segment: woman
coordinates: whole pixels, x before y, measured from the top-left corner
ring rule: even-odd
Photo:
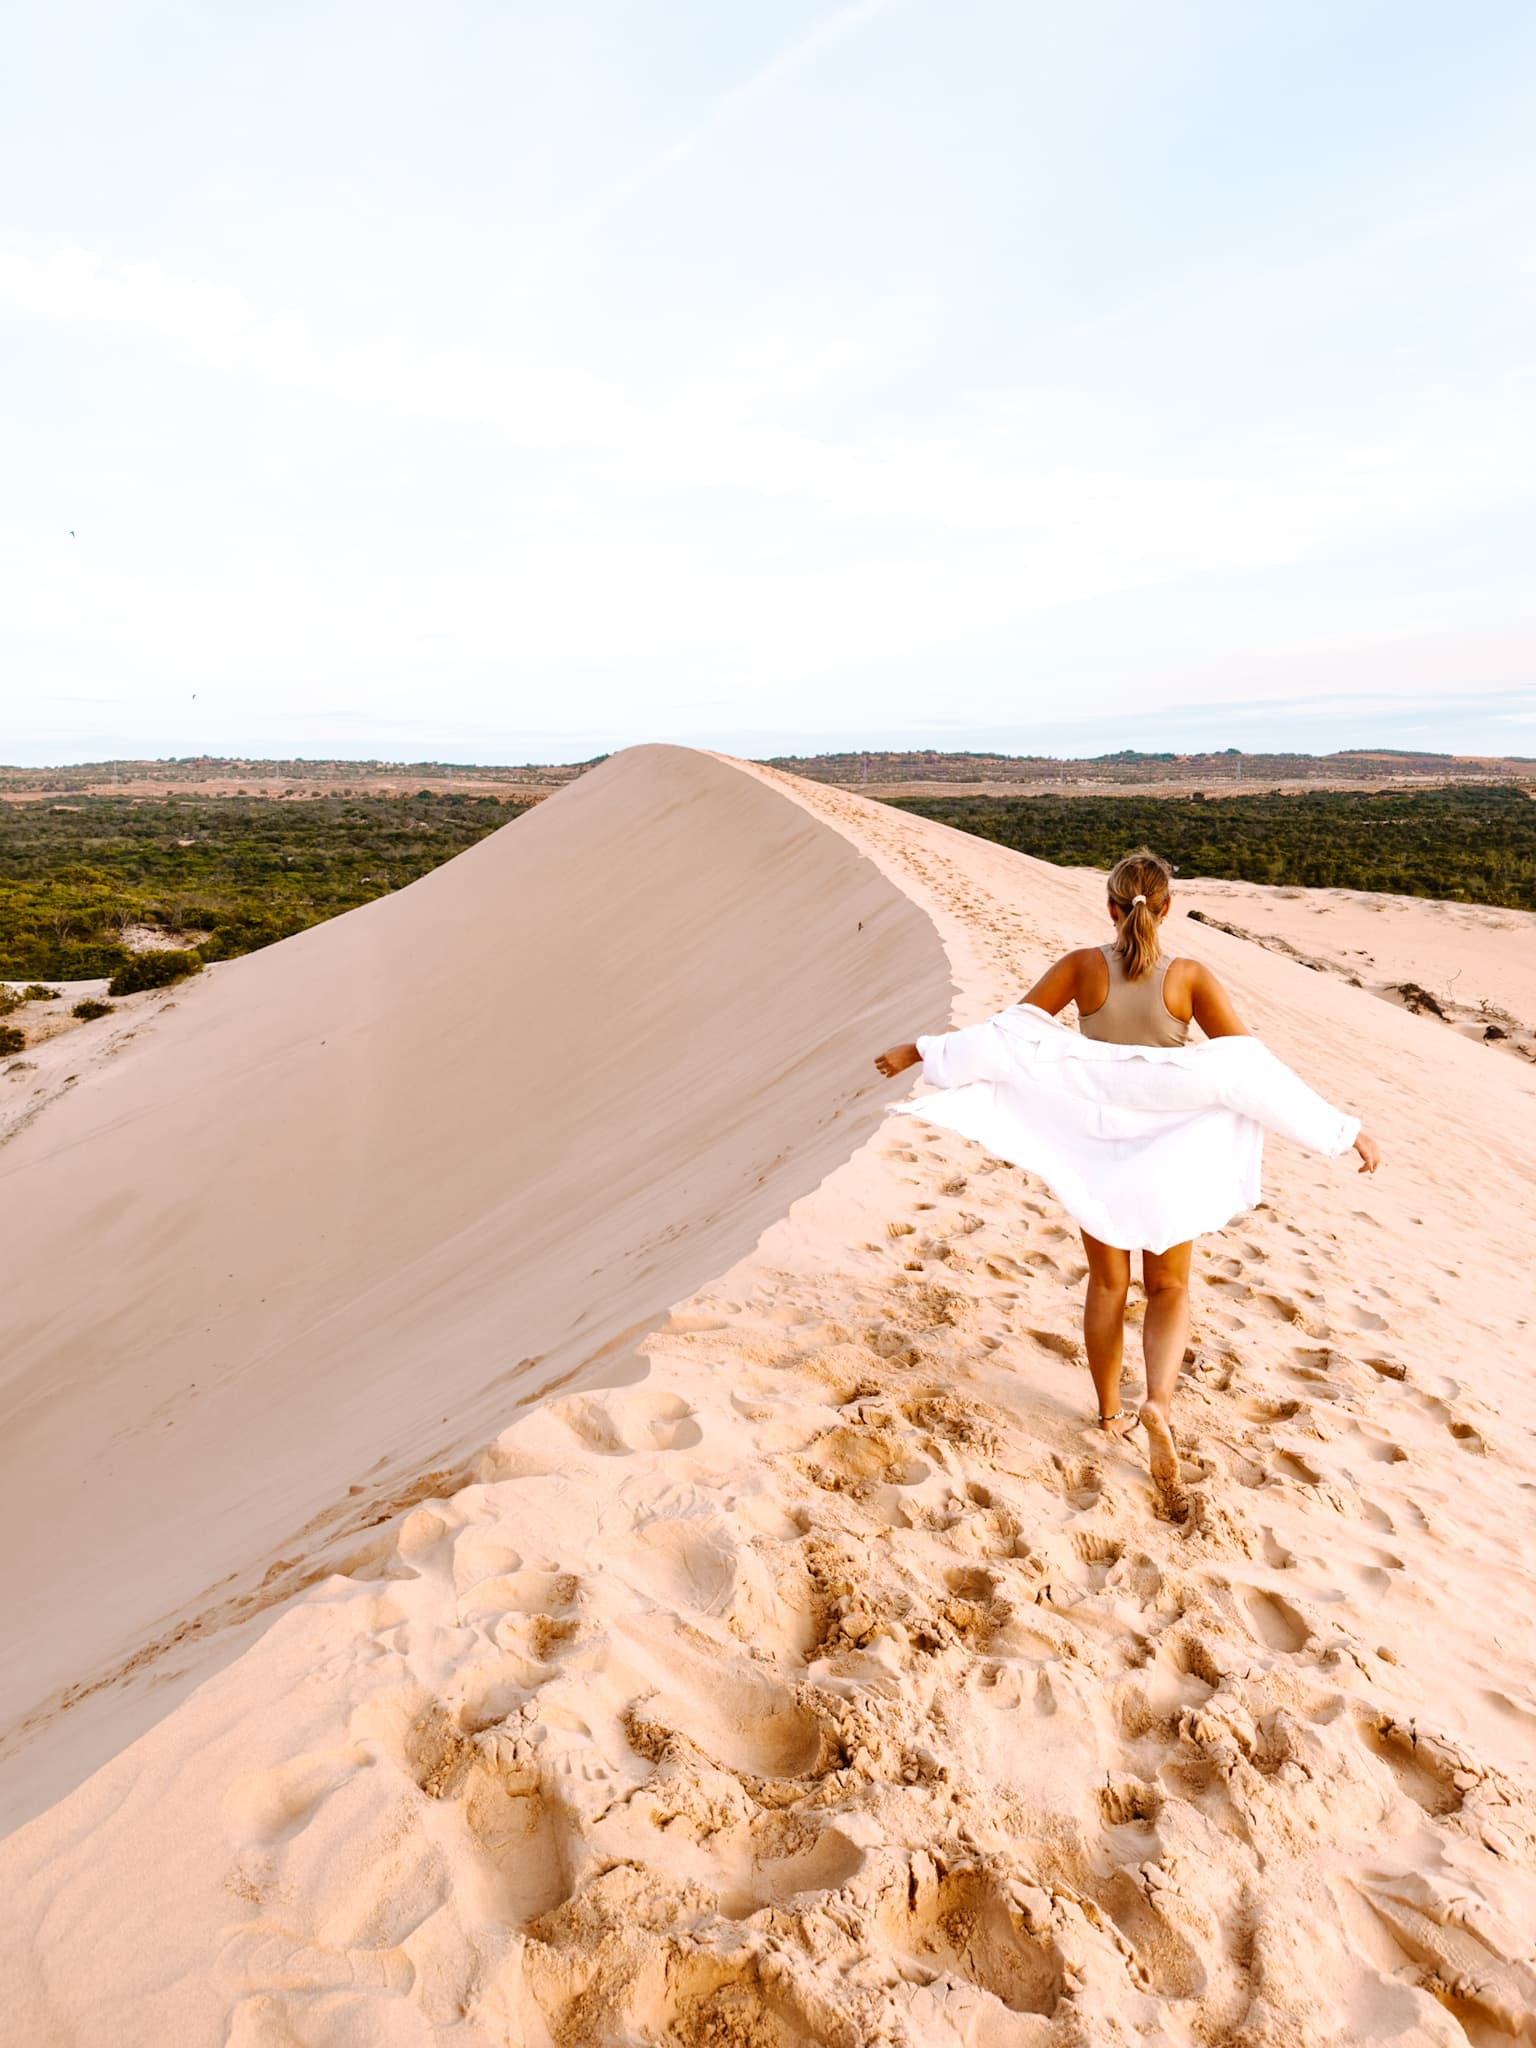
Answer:
[[[895,1106],[974,1138],[1046,1180],[1079,1224],[1089,1268],[1083,1332],[1103,1430],[1125,1436],[1140,1423],[1147,1431],[1153,1479],[1170,1487],[1179,1476],[1170,1405],[1190,1333],[1189,1274],[1194,1235],[1220,1227],[1259,1200],[1263,1131],[1272,1129],[1330,1157],[1353,1148],[1365,1173],[1380,1165],[1380,1149],[1355,1119],[1330,1107],[1250,1036],[1218,978],[1198,961],[1161,955],[1160,932],[1171,905],[1171,870],[1145,848],[1122,859],[1108,879],[1108,909],[1116,934],[1109,944],[1069,952],[1044,974],[1020,1004],[981,1025],[892,1048],[875,1060],[880,1073],[891,1077],[918,1063],[944,1093]],[[1132,1250],[1142,1254],[1146,1397],[1136,1418],[1125,1415],[1119,1401],[1124,1319]],[[1078,1008],[1078,1035],[1051,1021],[1071,1002]],[[1190,1022],[1198,1023],[1206,1044],[1187,1045]]]

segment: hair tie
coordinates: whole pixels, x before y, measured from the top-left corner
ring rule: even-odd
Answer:
[[[1136,904],[1145,904],[1147,900],[1146,894],[1138,894],[1133,897],[1133,906]]]

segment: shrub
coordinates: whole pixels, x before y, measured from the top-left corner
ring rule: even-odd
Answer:
[[[55,1000],[61,995],[62,990],[35,982],[26,986],[22,993],[22,1000],[26,1002]]]
[[[0,1017],[7,1016],[20,1006],[23,999],[20,993],[5,982],[0,982]]]
[[[201,971],[204,963],[196,951],[167,949],[148,952],[134,956],[111,977],[108,993],[113,996],[123,996],[145,990],[165,987],[184,977]]]
[[[12,1026],[0,1026],[0,1055],[19,1053],[25,1049],[26,1040],[24,1031]]]
[[[110,1003],[97,999],[84,999],[73,1006],[71,1014],[76,1018],[85,1021],[90,1021],[113,1013],[114,1006]]]

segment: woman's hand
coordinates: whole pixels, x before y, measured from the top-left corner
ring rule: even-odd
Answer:
[[[1359,1154],[1362,1162],[1358,1172],[1365,1173],[1374,1173],[1382,1162],[1382,1154],[1379,1146],[1372,1136],[1362,1129],[1355,1140],[1353,1149]]]
[[[893,1077],[921,1061],[921,1056],[915,1044],[909,1043],[894,1047],[877,1056],[874,1063],[881,1074],[886,1077]]]

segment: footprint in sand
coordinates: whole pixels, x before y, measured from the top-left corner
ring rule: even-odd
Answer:
[[[1164,1808],[1165,1798],[1156,1786],[1138,1779],[1129,1778],[1111,1782],[1098,1790],[1096,1799],[1101,1817],[1106,1827],[1117,1829],[1135,1826],[1149,1829]],[[1145,1848],[1142,1855],[1134,1860],[1144,1860]]]
[[[581,1624],[576,1610],[581,1582],[577,1575],[556,1570],[527,1570],[479,1582],[459,1603],[458,1617],[462,1625],[486,1624],[495,1646],[531,1663],[535,1670],[548,1663],[556,1650],[575,1636]]]
[[[1439,1818],[1458,1811],[1464,1803],[1464,1791],[1476,1783],[1476,1773],[1465,1770],[1453,1752],[1415,1729],[1388,1718],[1357,1722],[1357,1732],[1366,1749],[1388,1768],[1399,1789],[1429,1816]],[[1465,1778],[1465,1787],[1457,1781]]]
[[[543,1794],[535,1767],[527,1765],[499,1766],[493,1763],[478,1769],[464,1791],[464,1824],[482,1860],[487,1899],[504,1923],[528,1930],[570,1898],[572,1886],[572,1858],[559,1803]]]
[[[1013,2013],[1053,2015],[1067,1987],[1063,1959],[1049,1931],[1036,1932],[998,1878],[985,1869],[966,1863],[945,1867],[920,1849],[911,1856],[907,1885],[890,1887],[874,1914],[879,1933],[893,1949],[938,1972],[989,1993]]]
[[[1323,1475],[1299,1455],[1283,1450],[1271,1459],[1271,1469],[1278,1477],[1311,1487],[1322,1485]]]
[[[1375,1312],[1357,1304],[1351,1304],[1346,1311],[1346,1318],[1352,1327],[1362,1332],[1379,1333],[1385,1331],[1390,1327],[1386,1319]]]
[[[1260,1531],[1264,1561],[1271,1569],[1284,1570],[1296,1568],[1298,1562],[1295,1554],[1285,1547],[1279,1540],[1272,1529],[1266,1527]]]
[[[803,1815],[795,1813],[767,1813],[753,1825],[739,1871],[725,1877],[719,1892],[720,1911],[726,1919],[741,1921],[768,1907],[783,1909],[811,1894],[823,1906],[827,1894],[840,1890],[862,1871],[868,1854],[833,1825],[816,1831]]]
[[[616,1559],[619,1574],[658,1604],[679,1611],[712,1615],[724,1612],[737,1585],[740,1558],[727,1521],[703,1511],[675,1516],[657,1515],[636,1525],[633,1546]]]
[[[1279,1399],[1262,1396],[1252,1396],[1239,1402],[1239,1412],[1250,1422],[1269,1424],[1290,1420],[1302,1412],[1303,1403],[1295,1399]]]
[[[1529,1960],[1529,1949],[1513,1927],[1484,1912],[1472,1918],[1464,1898],[1422,1872],[1383,1874],[1356,1880],[1356,1888],[1397,1953],[1420,1973],[1423,1988],[1449,2004],[1445,1987],[1453,1987],[1458,2034],[1474,2040],[1528,2038],[1530,2015],[1536,2011],[1536,1969]]]
[[[635,1703],[630,1715],[630,1741],[639,1753],[656,1761],[670,1750],[675,1730],[684,1730],[690,1744],[722,1769],[753,1780],[811,1779],[832,1760],[837,1747],[826,1725],[786,1687],[732,1667],[722,1657],[706,1658],[673,1641],[667,1648],[677,1668],[671,1689],[658,1691]]]
[[[702,1441],[702,1432],[688,1403],[676,1395],[644,1388],[553,1404],[550,1410],[586,1448],[605,1456],[623,1456],[642,1451],[692,1448]]]
[[[1377,1462],[1392,1464],[1409,1462],[1409,1454],[1397,1443],[1389,1439],[1380,1439],[1367,1436],[1365,1446],[1368,1457]]]
[[[1083,1567],[1083,1582],[1089,1591],[1101,1591],[1126,1552],[1124,1543],[1099,1531],[1077,1531],[1071,1538],[1072,1551]]]
[[[452,1554],[452,1574],[456,1594],[462,1596],[485,1580],[506,1577],[521,1571],[524,1560],[521,1553],[494,1534],[484,1529],[473,1527],[462,1531],[454,1542]],[[407,1529],[422,1511],[418,1510],[407,1522]]]
[[[348,1751],[300,1756],[271,1769],[256,1772],[235,1781],[225,1796],[222,1815],[231,1844],[240,1849],[273,1849],[299,1833],[325,1800],[353,1774],[372,1761],[371,1751],[360,1745]]]
[[[846,1492],[857,1498],[868,1489],[884,1484],[906,1487],[918,1486],[933,1470],[924,1460],[911,1455],[892,1433],[869,1427],[838,1426],[817,1437],[804,1452],[803,1468],[815,1484],[830,1492]]]
[[[1091,1509],[1103,1494],[1104,1476],[1100,1467],[1086,1460],[1066,1461],[1056,1457],[1052,1459],[1059,1476],[1060,1489],[1068,1504],[1081,1512]]]
[[[1286,1599],[1262,1589],[1253,1589],[1244,1596],[1243,1605],[1251,1626],[1258,1640],[1273,1651],[1294,1655],[1306,1646],[1312,1632],[1302,1616]]]
[[[1255,1298],[1271,1316],[1303,1331],[1306,1335],[1321,1338],[1329,1334],[1326,1322],[1315,1312],[1310,1314],[1290,1298],[1267,1292],[1255,1292]]]

